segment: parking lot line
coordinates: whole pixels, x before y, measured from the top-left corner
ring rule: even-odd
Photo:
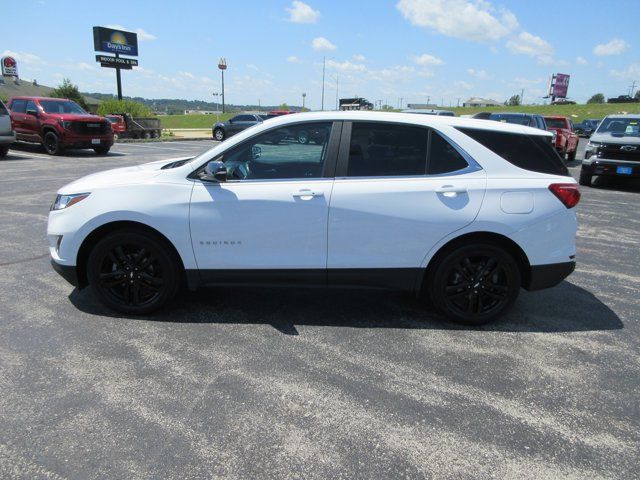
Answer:
[[[180,151],[184,151],[184,149],[174,148],[164,146],[146,145],[128,143],[126,144],[118,144],[118,146],[126,146],[138,148],[154,149],[159,150],[167,150]]]

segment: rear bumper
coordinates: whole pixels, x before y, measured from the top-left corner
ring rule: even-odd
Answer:
[[[626,177],[640,177],[640,162],[629,162],[621,160],[615,160],[599,159],[587,164],[583,162],[582,171],[590,175],[600,175]],[[622,167],[631,168],[631,173],[618,173],[618,167]]]
[[[69,283],[74,286],[79,286],[76,266],[72,266],[62,265],[58,263],[51,259],[51,264],[54,270]]]
[[[16,141],[16,137],[15,132],[12,131],[10,134],[6,135],[0,135],[0,145],[9,145],[15,142]]]
[[[572,261],[570,262],[556,263],[552,264],[531,266],[529,284],[524,287],[529,291],[538,290],[552,287],[558,284],[568,276],[575,270],[576,262]]]

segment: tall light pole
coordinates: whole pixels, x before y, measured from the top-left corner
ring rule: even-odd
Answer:
[[[218,103],[219,96],[220,94],[216,92],[214,92],[211,94],[215,97],[215,101],[216,117],[216,124],[219,120]]]
[[[306,95],[307,95],[306,93],[302,93],[302,109],[304,112],[305,108],[305,103]]]
[[[322,80],[322,86],[321,105],[321,109],[323,112],[324,108],[324,103],[325,83],[325,75],[326,57],[323,56],[323,61]]]
[[[221,57],[218,64],[218,68],[219,68],[221,72],[222,82],[221,84],[222,88],[222,112],[224,115],[225,111],[225,105],[224,84],[224,72],[227,68],[226,58],[222,57]]]
[[[336,108],[335,106],[336,111],[339,110],[339,81],[337,73],[335,76],[331,74],[329,74],[329,77],[334,80],[335,80],[336,84]]]

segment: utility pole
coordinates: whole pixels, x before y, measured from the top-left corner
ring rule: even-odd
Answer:
[[[220,69],[222,78],[222,91],[221,95],[222,97],[222,112],[224,115],[225,111],[225,104],[224,83],[224,72],[227,68],[226,58],[222,57],[221,57],[218,64],[218,68]]]
[[[460,97],[458,97],[457,102],[457,107],[461,106],[460,105]]]
[[[634,91],[636,87],[636,82],[635,79],[630,87],[630,96],[633,97],[634,95]]]
[[[520,104],[523,105],[524,105],[524,100],[523,102],[524,94],[524,87],[521,91],[520,100]]]
[[[302,93],[302,108],[303,112],[305,108],[305,103],[306,95],[307,95],[306,93]]]
[[[324,104],[325,84],[325,75],[326,57],[323,56],[323,60],[322,81],[322,85],[321,106],[321,110],[324,111]]]

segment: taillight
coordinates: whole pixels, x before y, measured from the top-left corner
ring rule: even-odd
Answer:
[[[569,183],[557,183],[549,185],[548,189],[569,209],[575,207],[579,202],[581,195],[577,184]]]

